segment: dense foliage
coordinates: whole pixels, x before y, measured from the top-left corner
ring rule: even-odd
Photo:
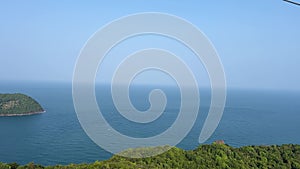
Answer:
[[[56,166],[46,166],[46,167],[32,163],[23,166],[19,166],[15,163],[11,164],[0,164],[0,169],[12,169],[16,168],[21,169],[69,169],[73,168],[82,169],[97,168],[98,169],[130,168],[187,168],[191,169],[196,168],[236,168],[240,169],[253,168],[273,168],[300,169],[300,145],[290,145],[275,146],[277,145],[269,146],[249,146],[238,148],[234,148],[224,144],[213,144],[211,145],[200,145],[196,150],[187,151],[177,148],[172,148],[168,151],[160,155],[146,158],[127,158],[118,156],[114,156],[110,159],[105,161],[97,161],[91,164],[72,164],[65,166],[58,165]],[[143,153],[148,149],[142,149]],[[141,150],[139,150],[135,153],[139,154]],[[133,153],[131,149],[130,153]]]
[[[30,97],[23,94],[0,94],[0,115],[12,115],[25,114],[29,113],[42,112],[43,110],[43,109],[40,104]]]

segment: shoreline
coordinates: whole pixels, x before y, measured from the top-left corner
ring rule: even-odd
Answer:
[[[22,116],[26,116],[40,114],[47,112],[45,110],[43,111],[36,112],[32,112],[17,114],[0,114],[0,117],[7,117]]]

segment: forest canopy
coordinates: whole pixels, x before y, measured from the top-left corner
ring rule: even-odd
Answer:
[[[15,163],[8,164],[0,163],[0,169],[30,169],[69,169],[73,168],[82,169],[88,169],[92,168],[101,169],[130,168],[187,168],[191,169],[196,168],[236,168],[240,169],[255,168],[277,168],[296,169],[300,169],[300,145],[292,145],[292,144],[277,146],[278,145],[266,146],[248,146],[237,148],[231,147],[225,144],[217,144],[215,143],[211,145],[201,145],[196,149],[187,151],[174,147],[168,151],[160,155],[146,158],[127,158],[115,155],[108,160],[95,162],[90,164],[76,164],[49,166],[44,166],[31,163],[21,166]],[[139,149],[135,152],[130,152],[139,154],[141,149]],[[141,150],[145,151],[145,147]],[[150,152],[151,148],[149,148]]]

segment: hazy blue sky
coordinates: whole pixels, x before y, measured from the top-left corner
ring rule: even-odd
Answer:
[[[141,12],[161,12],[173,14],[183,18],[194,24],[206,34],[215,46],[223,63],[229,87],[283,89],[291,89],[300,90],[300,18],[300,7],[278,0],[258,0],[240,1],[236,0],[218,1],[175,1],[146,0],[87,2],[89,1],[23,1],[5,0],[0,2],[0,82],[11,81],[38,81],[71,82],[74,68],[78,54],[89,37],[96,31],[107,23],[125,15]]]

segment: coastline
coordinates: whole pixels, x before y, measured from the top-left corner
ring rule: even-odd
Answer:
[[[40,114],[47,112],[44,110],[45,111],[31,112],[26,113],[14,114],[0,114],[0,117],[7,117],[22,116],[26,116]]]

